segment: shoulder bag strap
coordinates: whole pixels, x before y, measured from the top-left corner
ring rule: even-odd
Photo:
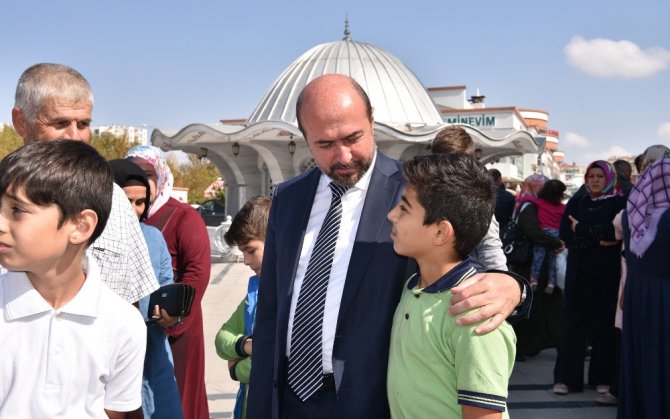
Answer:
[[[158,217],[155,223],[151,224],[162,232],[168,223],[172,216],[175,210],[175,207],[171,206],[166,209],[166,211]]]

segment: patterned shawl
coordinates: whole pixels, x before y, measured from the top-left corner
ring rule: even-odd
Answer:
[[[670,157],[666,157],[650,164],[641,177],[636,183],[629,197],[627,204],[628,219],[631,233],[630,242],[630,250],[640,258],[655,239],[659,220],[663,214],[670,206]]]
[[[623,194],[620,186],[617,182],[617,175],[612,165],[606,161],[599,160],[591,163],[588,167],[584,176],[586,190],[593,201],[601,200],[613,197],[618,195],[622,196]],[[595,196],[588,187],[587,176],[592,168],[599,168],[603,170],[606,178],[606,184],[601,193]]]
[[[126,158],[129,159],[139,158],[145,161],[153,167],[156,173],[156,195],[150,206],[148,217],[153,216],[168,200],[171,196],[173,187],[174,179],[165,157],[163,151],[158,148],[153,146],[142,145],[134,147],[127,153]]]

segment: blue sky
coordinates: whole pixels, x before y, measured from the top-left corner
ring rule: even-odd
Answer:
[[[648,145],[670,142],[670,3],[666,0],[608,1],[431,1],[242,1],[52,1],[6,0],[1,3],[0,46],[0,122],[10,122],[15,84],[22,70],[35,63],[47,61],[67,64],[79,70],[91,83],[95,92],[94,124],[146,125],[163,129],[177,129],[191,123],[213,123],[220,119],[247,118],[265,91],[291,62],[314,45],[342,39],[345,12],[349,18],[352,39],[373,44],[399,57],[427,87],[466,85],[471,95],[478,86],[488,105],[544,109],[550,112],[550,128],[560,131],[560,147],[566,154],[566,160],[582,163],[616,153],[638,154]]]

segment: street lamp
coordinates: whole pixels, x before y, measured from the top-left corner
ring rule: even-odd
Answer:
[[[296,144],[295,142],[291,140],[288,144],[288,150],[290,155],[292,156],[295,154],[296,148]]]
[[[232,144],[232,148],[233,154],[236,158],[238,156],[240,151],[240,147],[239,143],[235,142]]]

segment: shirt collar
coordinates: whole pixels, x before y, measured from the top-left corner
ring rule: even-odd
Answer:
[[[358,189],[362,191],[367,191],[369,186],[373,170],[375,166],[377,154],[376,145],[373,156],[370,166],[363,176],[359,179],[360,180],[349,189]],[[329,183],[334,180],[322,172],[318,188],[323,189],[328,188]]]
[[[14,320],[55,310],[37,291],[32,285],[25,272],[9,272],[3,278],[3,284],[6,298],[7,320]],[[98,268],[94,260],[85,256],[83,263],[83,269],[87,276],[81,288],[72,300],[58,310],[58,312],[97,318],[100,292],[102,285]]]
[[[456,286],[464,280],[476,274],[477,272],[470,262],[470,258],[468,257],[432,284],[422,289],[415,289],[418,285],[420,277],[420,273],[414,274],[409,280],[407,284],[407,288],[416,294],[424,292],[427,293],[439,293],[445,291],[447,291]]]

